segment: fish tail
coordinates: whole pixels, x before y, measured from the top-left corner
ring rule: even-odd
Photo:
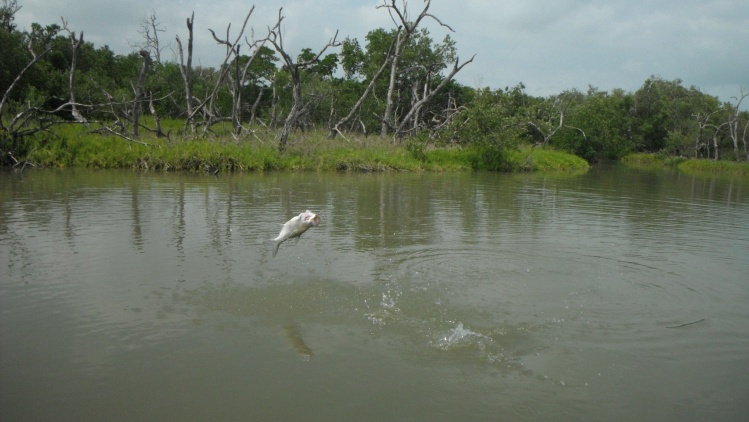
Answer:
[[[283,242],[272,239],[269,241],[273,243],[272,250],[272,257],[275,257],[279,249],[280,245]]]

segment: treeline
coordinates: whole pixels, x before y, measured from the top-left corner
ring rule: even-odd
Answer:
[[[194,16],[187,17],[185,28],[175,36],[177,57],[174,61],[162,60],[163,32],[155,15],[141,22],[142,42],[134,53],[123,55],[85,41],[83,32],[72,31],[64,21],[59,24],[33,24],[30,31],[18,31],[13,17],[20,8],[14,0],[4,0],[0,9],[0,94],[0,145],[6,165],[24,153],[30,139],[44,138],[55,125],[75,123],[134,143],[152,135],[174,139],[216,139],[216,124],[229,125],[235,140],[251,142],[272,132],[282,151],[292,131],[323,130],[331,137],[378,136],[413,145],[453,146],[476,145],[500,151],[526,144],[541,148],[549,146],[575,154],[588,160],[617,159],[631,152],[654,152],[678,156],[746,161],[749,115],[739,109],[747,94],[742,88],[733,102],[724,103],[694,87],[685,88],[680,81],[651,77],[634,93],[617,90],[606,92],[590,87],[587,92],[567,91],[547,98],[528,96],[523,84],[498,90],[469,88],[454,81],[455,75],[474,58],[460,61],[455,43],[449,35],[440,41],[432,40],[427,24],[451,28],[429,12],[429,0],[414,19],[393,0],[377,7],[400,21],[397,29],[372,29],[363,40],[332,38],[326,45],[303,49],[298,55],[291,55],[284,45],[281,10],[275,23],[263,34],[248,27],[254,8],[250,9],[239,29],[210,30],[225,58],[218,67],[204,67],[193,65]],[[163,130],[160,119],[177,119],[185,123],[178,134]]]

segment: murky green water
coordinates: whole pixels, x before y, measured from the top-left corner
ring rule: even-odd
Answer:
[[[741,180],[718,180],[604,165],[582,176],[475,174],[378,175],[290,174],[204,176],[118,172],[40,171],[0,175],[0,420],[303,420],[307,421],[484,420],[739,420],[749,415],[749,183]],[[274,259],[265,240],[277,236],[281,223],[306,209],[321,213],[322,225],[307,231],[298,243],[285,242]]]

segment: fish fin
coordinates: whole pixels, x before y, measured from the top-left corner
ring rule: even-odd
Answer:
[[[275,239],[270,239],[271,242],[273,242],[272,251],[272,257],[275,257],[279,249],[280,245],[282,242],[274,240]]]

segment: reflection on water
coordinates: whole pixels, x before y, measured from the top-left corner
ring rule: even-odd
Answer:
[[[333,174],[178,175],[118,172],[42,171],[0,177],[0,420],[205,419],[321,420],[634,419],[671,420],[736,419],[747,413],[749,285],[749,203],[746,180],[719,180],[603,165],[584,175],[412,174],[347,175]],[[266,240],[277,235],[280,224],[307,208],[321,215],[322,222],[272,259]]]

